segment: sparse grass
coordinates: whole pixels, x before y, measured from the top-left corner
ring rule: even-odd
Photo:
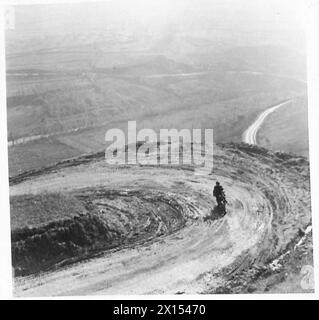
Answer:
[[[122,245],[150,239],[158,235],[175,231],[184,225],[185,219],[183,215],[183,208],[173,199],[167,198],[163,195],[158,195],[151,199],[148,194],[133,193],[122,197],[121,192],[109,192],[102,189],[96,189],[90,190],[87,189],[73,193],[44,193],[37,195],[27,195],[11,197],[12,253],[12,261],[15,271],[15,275],[25,275],[49,269],[55,265],[63,262],[68,263],[76,259],[88,257],[95,253]]]
[[[84,214],[71,218],[64,218],[41,227],[31,229],[29,228],[18,229],[12,232],[12,263],[15,269],[15,276],[24,275],[41,271],[51,267],[55,264],[67,259],[84,256],[90,251],[105,249],[112,247],[119,244],[120,234],[118,230],[111,230],[106,221],[100,216],[92,214]]]
[[[55,163],[64,159],[75,157],[80,155],[82,152],[69,145],[62,143],[56,139],[53,138],[49,139],[43,139],[31,142],[27,144],[22,144],[8,149],[9,159],[9,172],[10,176],[15,175],[28,170],[35,169]]]
[[[272,150],[278,150],[286,152],[290,152],[307,157],[309,156],[308,133],[308,122],[307,101],[306,97],[302,97],[294,100],[294,101],[280,108],[268,117],[259,132],[258,139],[261,145]]]
[[[55,193],[43,193],[38,195],[34,195],[14,196],[10,198],[11,220],[11,226],[12,230],[28,227],[29,228],[35,228],[50,222],[77,216],[87,211],[83,203],[76,198],[69,194]]]

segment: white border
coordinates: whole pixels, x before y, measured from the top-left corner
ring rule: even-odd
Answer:
[[[39,4],[52,3],[90,2],[82,0],[17,0],[7,1],[0,0],[0,102],[1,106],[0,111],[0,151],[0,202],[1,206],[0,221],[0,299],[19,299],[12,296],[12,283],[10,243],[9,193],[8,180],[7,133],[5,73],[4,46],[3,21],[3,5]],[[311,178],[313,226],[315,271],[319,268],[319,254],[318,250],[319,246],[319,218],[317,214],[319,211],[319,200],[315,195],[319,195],[319,144],[316,140],[319,135],[319,58],[319,1],[315,0],[304,1],[303,4],[308,3],[304,11],[305,22],[307,26],[308,71],[309,123],[309,131]],[[136,295],[132,296],[124,295],[72,297],[72,299],[85,300],[83,299],[94,300],[106,299],[111,300],[142,300],[146,299],[153,300],[160,300],[164,299],[175,300],[193,299],[200,300],[236,300],[241,299],[245,300],[254,299],[259,300],[263,299],[267,300],[274,299],[282,300],[287,299],[295,300],[300,299],[318,299],[319,273],[315,272],[315,294],[262,294],[218,295],[147,295]],[[58,297],[54,299],[63,300],[70,299],[70,297]],[[49,300],[53,298],[39,298],[42,300]],[[22,298],[26,300],[35,300],[32,298]]]
[[[8,170],[7,134],[6,105],[5,67],[4,42],[4,20],[0,18],[0,106],[0,151],[0,208],[1,208],[0,215],[0,293],[0,298],[9,296],[12,291],[12,273],[11,262],[10,225],[9,202]],[[4,10],[0,6],[0,17],[4,15]]]
[[[318,271],[319,263],[319,219],[318,215],[319,209],[319,198],[315,196],[319,194],[319,145],[317,138],[319,135],[319,127],[318,123],[319,119],[319,62],[318,58],[319,56],[319,2],[312,0],[305,15],[307,30],[307,46],[308,66],[307,70],[308,74],[308,116],[309,136],[310,158],[310,169],[312,208],[313,234],[313,249],[314,259],[315,281],[315,294],[318,299],[319,295],[319,275]]]

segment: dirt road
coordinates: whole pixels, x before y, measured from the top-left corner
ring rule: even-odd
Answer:
[[[257,135],[258,131],[267,117],[268,116],[282,106],[285,105],[291,101],[292,100],[288,100],[286,101],[271,107],[267,109],[258,116],[256,120],[252,123],[244,133],[242,138],[243,142],[251,144],[257,144]]]
[[[89,187],[103,187],[109,190],[151,190],[153,194],[162,193],[180,204],[181,211],[187,220],[186,226],[175,232],[153,236],[150,241],[134,243],[108,251],[101,256],[37,275],[15,278],[15,295],[22,296],[81,295],[102,294],[170,294],[181,293],[190,294],[207,292],[224,285],[229,275],[257,265],[267,268],[268,262],[275,258],[286,249],[287,245],[296,238],[299,228],[304,229],[310,222],[309,193],[307,165],[287,167],[281,159],[258,148],[234,145],[229,145],[215,148],[215,157],[214,174],[206,176],[194,176],[193,172],[176,168],[144,167],[129,167],[117,170],[100,161],[72,167],[63,168],[54,172],[28,179],[11,187],[11,195],[36,194],[47,192],[68,192]],[[217,220],[212,220],[210,210],[214,205],[212,191],[216,178],[224,186],[229,204],[227,215]],[[128,197],[123,208],[123,200],[112,199],[112,205],[121,211],[130,210],[130,214],[139,214],[133,206],[127,205]]]

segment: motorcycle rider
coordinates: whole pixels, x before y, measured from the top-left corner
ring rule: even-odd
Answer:
[[[223,188],[218,181],[217,181],[213,191],[213,196],[217,198],[216,199],[218,207],[221,207],[222,205],[227,203],[225,196],[224,190]]]

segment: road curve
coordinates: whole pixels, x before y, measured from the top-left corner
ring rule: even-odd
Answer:
[[[294,239],[296,230],[303,229],[309,223],[310,211],[305,202],[294,200],[309,198],[309,190],[295,181],[308,181],[308,176],[299,175],[285,165],[281,166],[275,156],[264,155],[249,149],[245,146],[228,145],[214,150],[216,156],[214,176],[198,177],[187,171],[171,168],[141,167],[132,167],[117,171],[105,165],[104,161],[67,168],[33,178],[10,187],[10,196],[18,196],[38,194],[45,192],[72,192],[77,189],[102,187],[114,190],[138,190],[142,192],[151,191],[155,195],[164,193],[178,202],[189,222],[178,231],[157,237],[146,243],[133,243],[129,246],[106,252],[100,256],[36,275],[15,278],[14,291],[15,296],[56,296],[134,294],[171,294],[182,293],[186,294],[203,293],[225,286],[227,275],[249,266],[251,260],[262,264],[278,255]],[[214,207],[212,190],[217,177],[226,189],[229,203],[227,216],[218,220],[210,220],[210,208]],[[265,110],[243,134],[244,143],[257,144],[257,133],[267,116],[292,100],[287,100]],[[123,212],[129,211],[130,216],[138,214],[127,198],[124,205],[122,200],[104,198],[105,203],[112,201],[112,205]]]
[[[310,196],[307,182],[308,176],[301,173],[307,169],[297,171],[283,163],[274,155],[250,146],[230,144],[215,147],[214,175],[196,176],[190,171],[177,168],[133,166],[117,170],[101,161],[87,163],[77,166],[65,167],[50,173],[34,176],[9,188],[11,196],[30,196],[47,192],[59,192],[66,193],[85,188],[99,188],[128,191],[151,192],[154,197],[163,193],[178,202],[187,221],[186,225],[178,231],[158,236],[145,243],[133,243],[129,246],[106,252],[100,256],[38,274],[15,278],[14,291],[15,296],[55,296],[133,294],[171,294],[182,293],[186,294],[203,293],[223,287],[228,275],[249,267],[253,260],[262,265],[267,261],[278,256],[294,238],[299,227],[302,231],[309,222],[310,211],[307,200]],[[214,207],[212,191],[217,178],[227,190],[228,212],[222,219],[210,220],[210,209]],[[111,203],[113,207],[121,211],[121,221],[126,222],[125,217],[140,216],[140,210],[131,205],[130,198],[107,198],[98,200],[99,205]],[[116,223],[116,216],[109,211],[106,218]]]
[[[248,128],[243,134],[242,139],[243,142],[250,144],[256,145],[257,143],[257,135],[258,131],[263,123],[267,117],[268,116],[282,106],[285,105],[291,101],[292,100],[288,100],[286,101],[271,107],[267,109],[258,116],[257,118]]]

